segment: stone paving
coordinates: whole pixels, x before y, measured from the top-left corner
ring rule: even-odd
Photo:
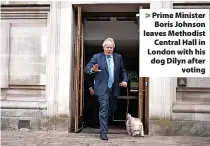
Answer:
[[[126,134],[109,134],[109,140],[107,141],[103,141],[99,139],[99,134],[78,133],[56,132],[30,132],[24,131],[26,132],[16,131],[1,131],[1,145],[4,146],[210,146],[210,137],[198,137],[176,136],[172,137],[162,136],[145,136],[144,138],[138,137],[131,137]]]

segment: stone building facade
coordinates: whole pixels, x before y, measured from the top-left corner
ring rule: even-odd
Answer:
[[[149,9],[172,9],[187,8],[210,9],[210,4],[206,2],[151,1],[140,2],[136,0],[132,0],[128,1],[124,0],[115,1],[111,0],[99,1],[101,0],[89,1],[76,0],[78,1],[60,1],[46,2],[30,1],[26,2],[20,1],[2,1],[1,4],[1,127],[3,130],[8,129],[12,130],[27,127],[34,130],[65,130],[72,129],[75,124],[75,107],[76,92],[75,81],[77,72],[75,69],[77,56],[76,54],[78,26],[78,7],[80,7],[83,14],[93,15],[105,12],[108,16],[110,12],[115,13],[119,13],[123,12],[130,13],[138,13],[140,6]],[[185,87],[179,87],[177,81],[179,82],[179,78],[150,78],[144,82],[148,88],[146,107],[147,120],[148,131],[150,135],[181,135],[185,134],[190,135],[209,135],[210,127],[210,78],[185,78],[187,82]],[[117,42],[123,43],[127,39],[127,44],[131,45],[138,40],[138,23],[134,25],[129,23],[123,24],[117,28],[118,22],[114,19],[104,23],[95,21],[89,21],[85,22],[84,39],[85,44],[90,47],[95,43],[99,43],[105,38],[109,36],[113,36]],[[129,26],[133,27],[133,30],[126,31]],[[122,35],[122,29],[127,36]]]

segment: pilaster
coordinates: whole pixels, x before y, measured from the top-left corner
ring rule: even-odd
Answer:
[[[169,119],[171,118],[172,108],[172,102],[174,99],[176,95],[176,80],[175,78],[163,77],[161,78],[150,78],[149,83],[149,115],[150,119],[159,119],[157,118],[165,119]],[[154,1],[150,3],[150,9],[173,9],[173,3],[169,1],[165,1],[159,2],[161,1]]]
[[[72,32],[76,31],[75,24],[74,15],[72,6],[71,2],[66,1],[62,1],[61,3],[60,20],[60,48],[59,69],[59,74],[58,91],[59,89],[58,98],[58,115],[65,115],[69,117],[71,117],[70,109],[73,101],[72,100],[74,92],[73,87],[73,74],[74,76],[75,72],[73,69],[74,61],[74,45],[75,43],[74,38],[77,36]]]
[[[60,2],[56,1],[51,1],[50,6],[50,11],[48,17],[48,24],[49,34],[48,39],[47,66],[46,72],[47,74],[47,79],[46,92],[48,103],[47,112],[48,110],[48,116],[53,117],[51,116],[56,116],[58,111],[58,84],[59,78],[58,73],[59,67],[58,69],[59,57],[59,33],[60,11]]]

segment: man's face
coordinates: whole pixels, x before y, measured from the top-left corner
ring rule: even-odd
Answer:
[[[111,41],[107,41],[104,47],[104,51],[105,55],[109,55],[107,56],[112,55],[114,49],[114,45]]]

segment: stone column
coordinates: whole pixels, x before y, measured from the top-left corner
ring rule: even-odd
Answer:
[[[171,78],[165,77],[167,78],[161,77],[163,78],[150,78],[149,83],[149,117],[151,120],[154,119],[169,119],[171,118],[172,108],[172,101],[176,95],[176,80],[175,78]],[[166,2],[154,1],[150,3],[150,9],[172,9],[173,7],[173,3],[171,2]]]
[[[76,72],[73,70],[74,52],[74,38],[73,31],[76,31],[76,28],[74,28],[75,24],[74,23],[74,15],[72,6],[71,2],[66,1],[62,1],[61,3],[60,26],[60,49],[59,68],[59,77],[58,88],[59,92],[58,97],[58,114],[60,115],[64,115],[70,117],[71,117],[71,112],[69,112],[71,107],[71,99],[73,96],[74,91],[73,90],[73,80],[72,75]]]
[[[48,116],[52,117],[53,116],[59,118],[61,123],[59,123],[60,130],[67,130],[68,125],[71,125],[72,117],[70,110],[71,110],[71,104],[73,97],[74,92],[73,87],[73,77],[74,72],[73,68],[74,54],[74,44],[76,39],[74,37],[74,31],[76,31],[75,24],[74,15],[72,5],[70,2],[63,1],[61,2],[56,2],[52,1],[51,4],[51,11],[49,15],[49,28],[50,28],[48,57],[47,62],[47,86],[48,108]]]
[[[47,67],[46,71],[47,75],[46,94],[48,103],[47,112],[48,110],[48,116],[52,117],[57,115],[58,111],[57,106],[58,108],[58,86],[59,76],[58,72],[59,68],[58,69],[59,57],[59,33],[60,13],[60,2],[52,1],[50,4],[50,10],[48,20],[48,27],[49,31],[48,42],[47,61],[46,65]]]

